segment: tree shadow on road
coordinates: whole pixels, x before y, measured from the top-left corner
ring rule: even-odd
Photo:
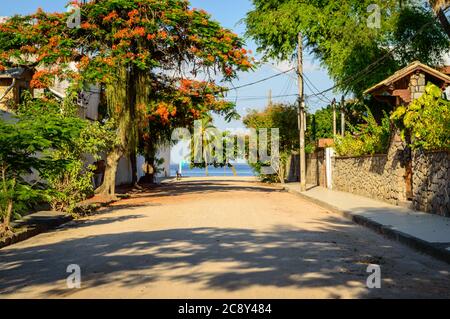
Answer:
[[[51,244],[0,251],[0,294],[10,294],[37,285],[54,286],[46,293],[62,297],[69,292],[65,287],[66,267],[70,264],[81,265],[83,287],[98,287],[112,283],[126,289],[131,289],[163,279],[183,283],[198,283],[217,292],[235,292],[252,286],[273,287],[340,289],[362,287],[357,297],[367,298],[405,296],[403,289],[373,290],[364,289],[367,276],[366,268],[369,263],[375,261],[382,263],[381,258],[392,246],[359,248],[364,245],[364,238],[358,244],[352,236],[341,236],[351,231],[356,225],[331,216],[315,231],[282,225],[266,231],[236,228],[190,228],[108,234],[69,239]],[[394,287],[399,278],[382,277]],[[340,293],[330,292],[329,296],[336,298],[342,297]],[[424,290],[419,293],[425,296],[430,292]]]
[[[167,184],[163,184],[153,188],[147,192],[142,192],[141,194],[137,194],[133,197],[140,198],[156,198],[177,196],[189,194],[201,194],[231,192],[258,192],[262,194],[266,193],[283,192],[285,191],[283,189],[272,186],[254,182],[253,183],[247,182],[240,184],[231,181],[223,180],[219,180],[209,181],[204,180],[200,181],[190,181]]]

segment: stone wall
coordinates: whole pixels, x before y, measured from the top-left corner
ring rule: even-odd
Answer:
[[[450,217],[450,152],[415,152],[413,155],[413,192],[414,196],[413,201],[414,208],[418,210]]]
[[[318,185],[325,186],[325,172],[323,167],[324,159],[324,155],[323,150],[321,150],[311,154],[306,154],[306,184],[318,186]],[[290,158],[287,164],[287,174],[286,178],[288,182],[299,182],[299,155],[293,154]]]
[[[412,208],[422,211],[450,217],[450,152],[424,152],[418,151],[409,156],[409,152],[405,151],[404,145],[399,136],[395,134],[387,155],[380,155],[356,157],[333,157],[333,189],[361,195],[398,205],[408,203],[406,196],[406,164],[411,158],[412,168]]]
[[[409,87],[411,94],[411,100],[414,100],[420,98],[425,92],[426,82],[426,78],[424,73],[417,73],[419,74],[415,74],[411,75],[410,80]]]
[[[406,200],[405,165],[405,159],[404,144],[398,135],[394,135],[391,142],[391,145],[386,155],[380,155],[356,157],[333,157],[333,172],[332,170],[333,189],[335,190],[348,192],[388,202],[397,205]]]

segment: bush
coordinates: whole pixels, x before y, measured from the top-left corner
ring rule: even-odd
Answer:
[[[69,144],[71,139],[70,132],[74,124],[66,121],[60,117],[51,117],[42,116],[35,118],[22,118],[7,122],[0,118],[0,171],[1,177],[0,210],[1,223],[0,228],[0,235],[10,232],[10,221],[24,213],[29,205],[39,200],[49,201],[53,192],[46,183],[38,178],[33,181],[30,174],[35,173],[45,175],[45,171],[62,172],[67,162],[64,158],[54,159],[53,154],[58,151],[60,145]]]
[[[403,140],[407,134],[411,136],[410,146],[414,149],[420,148],[426,150],[450,150],[450,102],[442,98],[442,92],[438,87],[432,84],[427,84],[426,91],[420,98],[415,100],[406,107],[399,107],[390,117],[401,130]]]
[[[113,135],[108,125],[100,125],[100,123],[82,119],[77,116],[77,106],[70,97],[66,99],[62,103],[49,96],[39,99],[34,99],[30,96],[25,96],[25,101],[19,108],[21,118],[41,122],[50,122],[57,121],[60,129],[65,138],[59,142],[49,156],[52,161],[65,163],[63,169],[55,170],[51,166],[41,171],[40,176],[46,183],[51,196],[47,199],[53,210],[72,212],[77,203],[92,195],[94,191],[92,179],[94,166],[87,164],[87,153],[95,160],[99,159],[99,153],[106,150],[112,141]]]
[[[365,124],[360,124],[352,128],[353,133],[348,133],[343,137],[337,136],[335,142],[335,148],[337,153],[341,156],[356,156],[371,155],[379,153],[385,153],[389,145],[390,129],[391,126],[389,118],[385,112],[384,117],[379,125],[368,108],[367,113],[364,117]]]

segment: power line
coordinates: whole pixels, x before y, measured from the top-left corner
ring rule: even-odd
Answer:
[[[306,85],[313,94],[317,92],[319,92],[319,90],[314,84],[306,75],[307,74],[303,74],[303,76]],[[321,101],[325,103],[331,103],[331,100],[326,96],[324,94],[318,94],[316,97]],[[320,95],[325,99],[320,98],[320,96],[318,95]],[[313,88],[310,87],[312,86]]]
[[[404,43],[412,41],[424,31],[427,26],[434,22],[428,22],[422,26],[419,30],[412,38],[407,41],[402,42],[398,44],[384,55],[377,60],[372,63],[362,70],[344,79],[333,86],[332,87],[317,93],[316,95],[321,95],[330,91],[346,83],[348,84],[352,83],[355,84],[362,81],[363,77],[375,71],[379,64],[389,56],[404,45]]]
[[[296,68],[292,68],[290,69],[271,76],[254,82],[249,83],[239,86],[225,89],[225,91],[229,91],[236,90],[246,87],[261,83],[274,78],[278,77],[294,70]]]
[[[267,96],[245,96],[243,97],[227,97],[226,99],[237,101],[244,101],[261,100],[266,100],[267,98]],[[292,97],[298,97],[298,94],[288,94],[284,95],[280,95],[272,96],[273,99],[279,98]]]

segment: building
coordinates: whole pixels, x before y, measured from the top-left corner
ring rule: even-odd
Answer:
[[[413,100],[418,98],[425,93],[425,88],[428,83],[432,83],[438,86],[445,92],[450,84],[450,76],[438,70],[424,64],[418,61],[415,61],[406,67],[396,72],[391,76],[370,88],[365,91],[364,94],[370,94],[380,101],[385,102],[393,106],[407,105]],[[443,71],[447,71],[446,67]]]
[[[28,90],[34,96],[38,96],[44,92],[40,89],[31,89],[30,84],[35,70],[24,67],[16,67],[0,72],[0,116],[4,119],[10,119],[17,107],[21,102],[23,91]],[[80,108],[79,114],[81,118],[95,121],[99,119],[99,108],[102,92],[99,87],[95,85],[91,85],[87,90],[83,91],[79,94],[78,104]],[[119,162],[116,179],[117,185],[131,183],[132,179],[132,175],[131,162],[129,157],[122,157]],[[166,177],[170,176],[170,148],[162,147],[159,151],[157,156],[164,159],[164,163],[158,176],[162,177]],[[59,99],[64,99],[66,90],[70,84],[66,81],[60,81],[56,80],[53,86],[47,90]],[[138,178],[145,176],[142,168],[145,161],[143,157],[139,155],[137,159]],[[93,164],[95,160],[92,158],[88,160],[88,164]]]
[[[34,71],[28,68],[24,67],[16,67],[18,68],[13,68],[0,72],[0,110],[7,111],[15,109],[17,105],[21,103],[22,94],[25,90],[30,91],[30,82],[32,78]]]

